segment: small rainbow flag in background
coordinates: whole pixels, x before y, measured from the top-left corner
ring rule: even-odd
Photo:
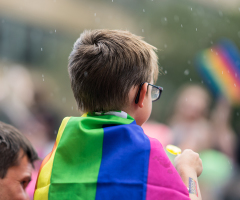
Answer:
[[[123,111],[118,112],[94,113],[90,113],[80,117],[68,117],[64,119],[60,127],[54,147],[51,153],[43,161],[39,174],[34,196],[34,200],[114,200],[144,200],[167,199],[190,200],[187,188],[183,183],[179,175],[167,156],[160,142],[145,135],[142,128],[138,126],[133,118]]]
[[[213,93],[215,97],[225,96],[228,101],[233,105],[238,106],[240,105],[240,56],[239,52],[237,48],[231,41],[227,40],[222,40],[220,43],[214,46],[199,53],[196,58],[196,66],[200,74],[205,82],[209,87]]]

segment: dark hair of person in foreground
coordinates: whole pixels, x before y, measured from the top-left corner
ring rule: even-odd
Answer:
[[[13,166],[17,166],[19,161],[19,156],[20,150],[23,150],[24,154],[28,157],[29,161],[32,165],[34,168],[33,164],[38,158],[37,152],[34,149],[28,139],[15,128],[13,126],[0,122],[0,178],[3,179],[7,173],[8,169]]]

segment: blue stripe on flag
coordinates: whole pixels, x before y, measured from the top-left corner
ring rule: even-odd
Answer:
[[[96,200],[113,200],[121,200],[126,199],[133,200],[140,199],[142,200],[146,198],[146,187],[148,171],[149,156],[150,150],[150,142],[148,138],[144,133],[141,127],[137,125],[135,121],[131,124],[106,127],[104,129],[103,149],[102,156],[102,160],[99,173],[98,179],[96,196]]]

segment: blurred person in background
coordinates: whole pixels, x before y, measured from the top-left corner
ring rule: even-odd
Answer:
[[[182,150],[190,148],[199,153],[203,163],[204,170],[200,179],[200,185],[202,192],[203,199],[208,200],[217,200],[221,194],[221,190],[230,178],[232,171],[232,164],[234,148],[235,144],[234,145],[235,136],[229,122],[230,120],[230,105],[225,100],[221,99],[218,100],[216,105],[212,112],[210,112],[210,102],[211,98],[206,89],[199,85],[187,85],[182,88],[178,94],[174,105],[172,114],[169,123],[173,136],[173,144],[179,146]]]
[[[211,136],[212,134],[212,147],[222,152],[232,159],[232,160],[236,159],[234,154],[236,150],[236,135],[233,130],[230,123],[231,119],[231,107],[229,103],[226,99],[222,98],[219,98],[211,114],[210,118],[212,129]]]
[[[6,67],[1,69],[0,84],[0,120],[6,123],[12,124],[25,134],[27,138],[31,141],[33,145],[38,151],[42,151],[43,147],[50,142],[55,140],[57,130],[60,123],[59,111],[57,113],[53,106],[49,104],[47,97],[46,99],[47,88],[40,85],[38,81],[33,79],[32,75],[25,67],[17,65],[18,66],[12,66]],[[47,155],[50,152],[42,152],[43,156]],[[51,147],[47,149],[52,149],[53,143]]]
[[[187,149],[191,149],[197,152],[207,149],[211,147],[211,127],[207,117],[209,113],[210,97],[206,90],[201,87],[202,86],[196,85],[189,85],[183,87],[179,92],[176,99],[175,103],[173,107],[172,115],[170,119],[169,124],[172,130],[173,136],[173,144],[179,146],[182,150]]]
[[[52,106],[50,106],[46,98],[45,99],[46,88],[40,86],[39,82],[35,80],[30,72],[23,66],[16,65],[3,68],[1,68],[0,81],[0,120],[4,122],[12,125],[19,129],[29,139],[31,143],[38,153],[40,158],[44,158],[51,150],[53,146],[56,135],[57,130],[60,123],[59,116],[58,114]],[[32,180],[27,189],[27,191],[31,200],[33,197],[33,195],[38,172],[41,162],[40,160],[35,163],[35,168],[32,173]],[[42,78],[42,74],[38,76]]]
[[[240,185],[240,137],[238,137],[235,154],[236,156],[236,164],[234,169],[233,174],[230,181],[226,184],[226,186],[223,190],[223,192],[221,198],[218,199],[223,200],[239,200],[240,198],[240,189],[239,191]]]
[[[0,91],[0,119],[4,122],[12,124],[20,129],[24,129],[26,127],[30,120],[34,119],[33,115],[31,114],[30,107],[33,103],[34,99],[34,89],[32,80],[30,74],[27,69],[21,66],[13,66],[9,67],[1,68]]]
[[[26,189],[31,180],[32,172],[34,166],[34,162],[39,158],[36,152],[28,139],[21,133],[17,129],[10,125],[0,122],[0,200],[28,200],[29,198],[28,194],[26,191]]]
[[[239,191],[240,185],[240,142],[239,131],[238,134],[238,138],[237,136],[234,132],[230,124],[231,118],[231,108],[228,102],[224,99],[219,99],[216,106],[215,110],[212,114],[212,118],[213,126],[218,131],[214,132],[215,136],[218,132],[219,136],[219,137],[216,138],[216,142],[221,150],[230,157],[234,159],[234,166],[233,166],[231,179],[227,183],[223,189],[220,197],[219,200],[239,200],[240,198],[240,189]]]

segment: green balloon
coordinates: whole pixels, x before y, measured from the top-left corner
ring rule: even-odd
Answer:
[[[232,164],[229,158],[224,154],[218,151],[214,150],[207,150],[205,151],[204,151],[199,154],[202,161],[203,167],[203,171],[201,175],[198,180],[203,183],[213,185],[221,185],[225,183],[230,177],[232,172]]]

